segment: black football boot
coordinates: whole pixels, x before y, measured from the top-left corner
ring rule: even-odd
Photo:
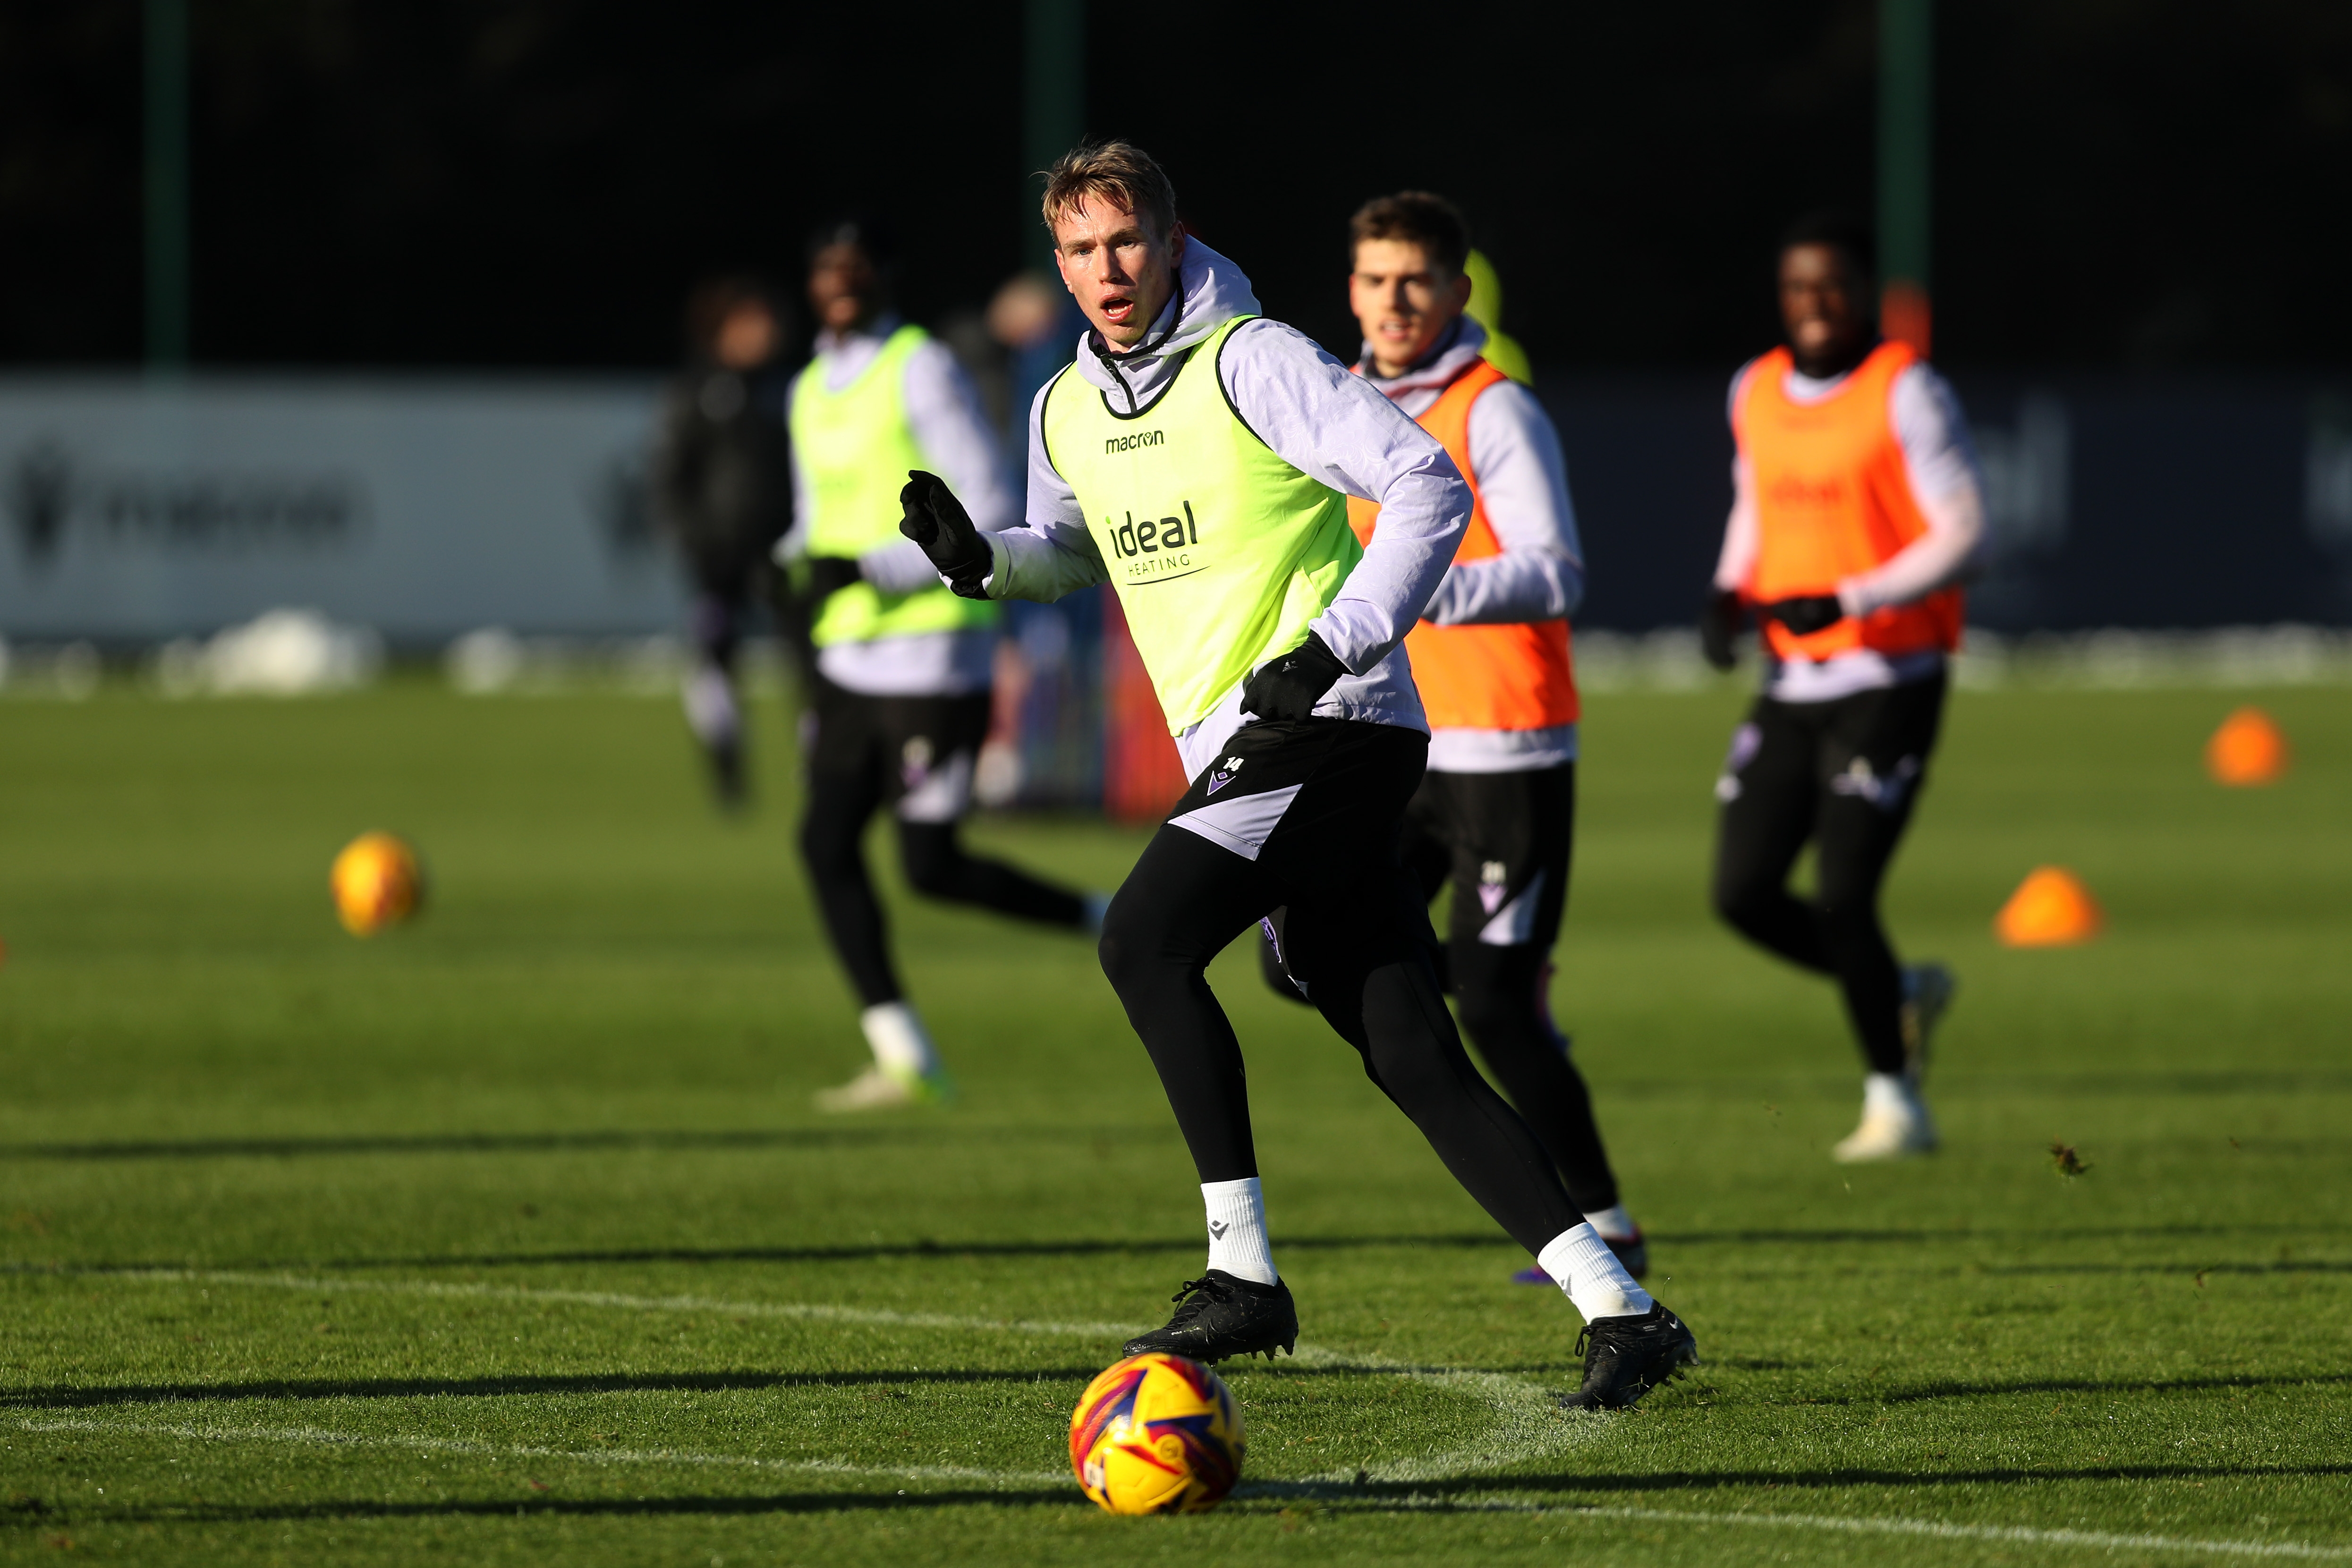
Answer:
[[[1264,1354],[1271,1362],[1277,1348],[1294,1353],[1299,1328],[1294,1301],[1286,1284],[1262,1285],[1212,1268],[1200,1279],[1184,1283],[1171,1300],[1180,1303],[1166,1326],[1127,1342],[1124,1355],[1165,1353],[1212,1364],[1231,1356]]]
[[[1559,1401],[1566,1410],[1629,1409],[1654,1387],[1679,1375],[1683,1367],[1699,1364],[1695,1335],[1664,1303],[1655,1303],[1647,1313],[1596,1318],[1588,1322],[1576,1348],[1586,1356],[1581,1388]]]

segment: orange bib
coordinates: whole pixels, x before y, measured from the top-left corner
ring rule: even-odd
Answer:
[[[1889,341],[1877,347],[1832,394],[1818,402],[1801,404],[1787,397],[1783,381],[1794,363],[1788,349],[1778,349],[1756,361],[1743,378],[1734,400],[1733,424],[1738,449],[1750,466],[1758,511],[1759,549],[1744,594],[1754,603],[1835,592],[1839,581],[1879,567],[1925,533],[1927,527],[1913,497],[1889,406],[1893,382],[1916,358],[1908,345]],[[1864,648],[1892,656],[1958,647],[1963,622],[1962,591],[1948,587],[1910,604],[1882,608],[1862,618],[1849,617],[1801,638],[1776,622],[1765,622],[1769,646],[1779,659],[1820,661]]]
[[[1565,621],[1440,627],[1423,619],[1409,632],[1405,643],[1427,718],[1433,728],[1516,730],[1557,727],[1578,720],[1580,709],[1573,675],[1569,623]],[[1486,516],[1470,455],[1467,425],[1472,404],[1483,392],[1509,377],[1481,357],[1455,380],[1417,422],[1442,444],[1472,489],[1474,508],[1454,559],[1471,561],[1500,553],[1500,546]],[[1380,510],[1376,504],[1350,497],[1349,519],[1360,540],[1370,543]]]

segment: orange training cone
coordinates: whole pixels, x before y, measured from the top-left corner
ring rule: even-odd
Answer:
[[[2030,873],[1995,917],[1994,927],[1999,940],[2010,946],[2049,946],[2073,945],[2091,940],[2103,927],[2105,915],[2083,882],[2071,872],[2057,866],[2042,866]]]
[[[2273,783],[2286,771],[2292,754],[2284,732],[2264,711],[2247,706],[2233,712],[2210,737],[2204,752],[2207,769],[2216,781],[2230,787],[2254,787]]]

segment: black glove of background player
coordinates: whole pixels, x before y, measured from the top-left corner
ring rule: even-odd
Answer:
[[[1736,641],[1743,624],[1743,606],[1737,591],[1710,587],[1703,602],[1698,622],[1702,653],[1709,664],[1719,671],[1730,671],[1737,663]]]
[[[1333,685],[1349,671],[1316,633],[1310,632],[1303,644],[1262,664],[1244,683],[1240,709],[1265,721],[1304,721]]]
[[[1759,614],[1766,618],[1777,621],[1795,635],[1805,636],[1825,629],[1845,617],[1845,612],[1838,597],[1832,594],[1791,597],[1760,606]]]
[[[819,556],[803,557],[789,574],[795,589],[812,600],[822,601],[839,590],[863,580],[859,563],[855,558]]]
[[[957,595],[980,601],[989,598],[982,585],[993,569],[992,554],[962,506],[939,476],[914,469],[901,493],[903,517],[898,530],[920,548]]]

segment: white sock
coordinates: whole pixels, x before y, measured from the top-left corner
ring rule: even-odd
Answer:
[[[1643,1314],[1654,1305],[1654,1300],[1626,1270],[1589,1221],[1562,1233],[1538,1253],[1538,1263],[1558,1282],[1584,1319]]]
[[[718,747],[734,743],[740,729],[740,715],[732,685],[725,673],[716,665],[705,664],[689,672],[682,685],[683,703],[691,730],[706,746]]]
[[[1638,1228],[1621,1203],[1603,1211],[1587,1213],[1583,1218],[1605,1239],[1622,1241],[1632,1240],[1638,1233]]]
[[[1902,1074],[1872,1072],[1866,1076],[1864,1086],[1864,1113],[1899,1114],[1907,1117],[1916,1114],[1916,1092]]]
[[[1260,1178],[1255,1176],[1239,1180],[1202,1184],[1209,1235],[1208,1267],[1253,1282],[1270,1286],[1280,1281],[1272,1260],[1265,1226]]]
[[[861,1015],[861,1026],[878,1066],[896,1075],[923,1077],[937,1072],[940,1063],[931,1041],[918,1014],[903,1000],[866,1008]]]

